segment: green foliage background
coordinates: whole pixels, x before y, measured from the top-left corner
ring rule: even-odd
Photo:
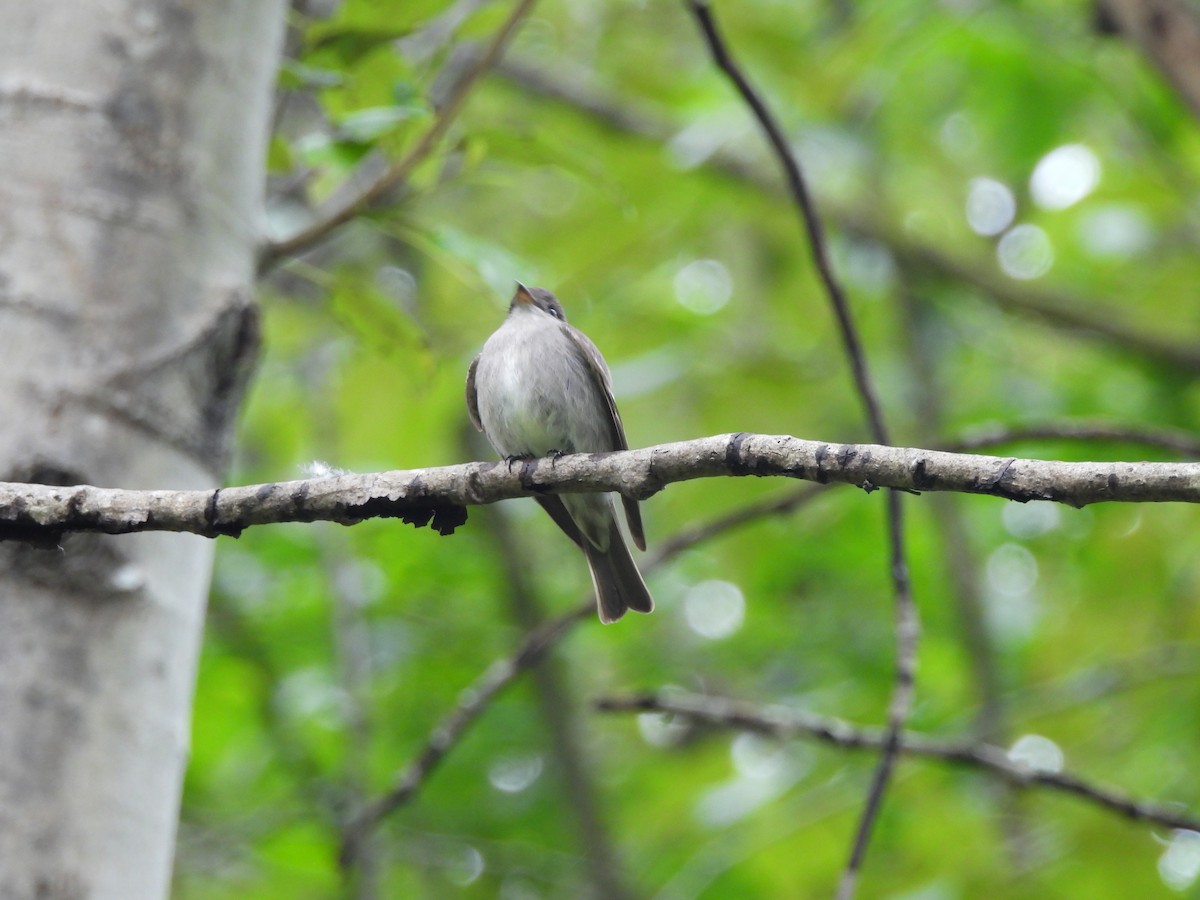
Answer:
[[[609,693],[684,688],[880,724],[891,686],[894,642],[881,495],[835,488],[788,516],[765,518],[684,552],[648,577],[660,609],[606,628],[587,620],[555,650],[546,667],[557,700],[526,675],[489,708],[412,802],[392,815],[347,883],[336,857],[345,812],[387,788],[470,684],[540,619],[571,609],[589,590],[584,561],[531,502],[471,510],[468,524],[448,538],[393,522],[258,528],[221,545],[199,681],[176,884],[177,897],[575,897],[587,894],[589,851],[545,711],[552,708],[576,734],[602,821],[634,897],[828,897],[846,860],[874,756],[590,711],[591,700]],[[391,200],[263,281],[266,351],[247,406],[235,484],[305,477],[314,461],[355,472],[446,464],[493,456],[467,426],[462,393],[467,363],[502,317],[515,280],[552,288],[609,359],[631,444],[640,446],[736,430],[840,441],[865,440],[864,417],[794,209],[749,114],[714,67],[684,6],[672,2],[546,2],[523,25],[500,70],[483,78],[447,138]],[[990,427],[1091,420],[1142,428],[1200,428],[1196,375],[1135,349],[1025,315],[921,255],[931,249],[1005,284],[1016,297],[1054,289],[1085,317],[1183,343],[1200,335],[1197,121],[1133,47],[1095,31],[1088,2],[717,2],[730,43],[789,131],[816,192],[896,441],[926,447]],[[1142,796],[1200,808],[1200,577],[1196,510],[1179,506],[1018,507],[989,498],[908,498],[911,567],[923,628],[913,728],[952,737],[989,729],[1003,747],[1031,734],[1053,741],[1071,772]],[[1048,791],[1009,792],[981,773],[905,759],[887,796],[862,880],[861,895],[919,898],[1200,896],[1195,882],[1159,874],[1170,833]],[[466,49],[489,40],[512,7],[500,2],[455,5],[466,14],[442,44],[428,41],[448,3],[347,0],[325,18],[295,12],[272,153],[272,225],[282,234],[298,225],[296,196],[320,203],[371,153],[398,158],[431,126],[436,97]],[[972,180],[986,176],[1010,187],[1018,223],[1042,228],[1054,253],[1049,271],[1029,281],[998,274],[995,238],[973,233],[963,213]],[[785,482],[722,479],[676,485],[643,505],[651,544],[757,500],[796,490]],[[1097,189],[1067,209],[1045,210],[1031,200],[1030,173],[1051,149],[1082,143],[1100,162]],[[1171,453],[1132,443],[1038,440],[1009,445],[1002,453],[1063,459],[1172,459]],[[711,640],[688,625],[700,584],[732,583],[745,599],[742,627]],[[973,591],[983,607],[989,653],[965,629]],[[529,586],[515,601],[505,554]],[[981,667],[995,677],[988,723]],[[1115,220],[1116,244],[1095,236]]]

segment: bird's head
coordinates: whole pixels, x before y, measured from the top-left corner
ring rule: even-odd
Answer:
[[[528,312],[537,312],[548,315],[561,321],[566,321],[564,310],[558,300],[550,291],[543,288],[535,287],[530,288],[518,282],[517,287],[510,306],[510,314],[521,311]]]

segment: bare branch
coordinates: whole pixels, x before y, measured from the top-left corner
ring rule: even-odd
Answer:
[[[444,717],[432,733],[415,761],[396,777],[393,788],[354,815],[343,832],[348,836],[342,848],[343,862],[351,860],[372,829],[385,817],[415,797],[436,766],[462,737],[469,727],[497,696],[583,621],[592,621],[595,603],[590,594],[573,611],[530,632],[512,656],[497,660],[468,688],[462,692],[460,703]],[[801,490],[778,500],[755,504],[721,517],[708,524],[683,533],[661,545],[657,554],[642,567],[647,574],[685,550],[755,519],[793,512],[824,491],[821,486],[807,486]]]
[[[344,474],[296,481],[223,488],[210,491],[153,491],[0,482],[0,539],[53,541],[65,532],[84,531],[117,534],[150,531],[186,532],[206,536],[237,535],[249,526],[286,522],[333,521],[348,525],[376,517],[390,517],[449,533],[465,520],[465,507],[543,493],[617,492],[644,499],[673,483],[718,476],[776,476],[816,482],[851,484],[868,491],[886,487],[910,492],[945,491],[990,495],[1016,501],[1047,500],[1079,507],[1098,502],[1200,502],[1200,463],[1146,462],[1065,462],[965,454],[867,444],[833,444],[780,435],[736,433],[607,454],[578,454],[527,461],[513,466],[492,462],[366,474]]]
[[[1073,295],[1060,289],[1018,282],[1002,273],[991,261],[966,259],[903,236],[898,229],[886,225],[873,216],[848,215],[843,218],[845,227],[885,244],[903,264],[920,268],[971,286],[1006,310],[1040,320],[1058,328],[1084,336],[1138,357],[1157,367],[1169,367],[1192,374],[1200,373],[1200,345],[1195,340],[1148,332],[1128,322],[1128,317],[1115,302],[1101,303]]]
[[[569,614],[549,622],[529,634],[512,656],[496,660],[474,684],[462,692],[460,703],[446,715],[434,730],[424,748],[415,760],[397,779],[393,788],[355,813],[342,829],[344,837],[341,852],[341,865],[345,867],[351,864],[371,832],[383,818],[416,796],[428,778],[479,715],[489,706],[493,699],[521,674],[532,666],[571,629],[582,620],[591,618],[594,611],[594,600],[590,598]]]
[[[969,451],[1027,441],[1039,440],[1102,441],[1133,444],[1163,449],[1185,457],[1200,457],[1200,436],[1180,429],[1116,425],[1102,422],[1065,422],[1014,426],[996,426],[974,430],[959,438],[941,444],[939,448],[954,451]]]
[[[682,717],[720,727],[750,731],[783,739],[809,738],[848,749],[879,749],[887,745],[887,729],[856,726],[836,718],[804,713],[780,707],[763,707],[710,696],[673,692],[669,695],[653,695],[600,698],[595,708],[608,712],[655,712]],[[1040,770],[1013,762],[1002,748],[981,742],[945,740],[906,730],[899,739],[899,752],[981,769],[1018,788],[1040,787],[1068,793],[1131,819],[1147,821],[1168,827],[1200,831],[1200,818],[1175,805],[1161,804],[1133,798],[1111,787],[1095,784],[1068,772]]]
[[[515,32],[533,7],[537,0],[518,0],[512,11],[485,50],[452,89],[444,105],[437,111],[433,123],[407,154],[389,166],[369,183],[337,208],[292,236],[266,245],[260,254],[259,271],[264,272],[284,257],[294,255],[318,243],[338,228],[379,203],[383,198],[408,179],[413,171],[433,150],[451,126],[480,77],[498,61]]]
[[[355,858],[368,834],[387,816],[417,796],[424,783],[477,719],[502,692],[583,621],[590,621],[595,602],[589,595],[571,612],[531,632],[511,656],[497,660],[469,687],[462,692],[459,704],[442,718],[416,759],[395,778],[393,789],[354,813],[342,830],[346,837],[342,849],[343,864],[347,864]],[[753,504],[681,533],[660,544],[643,569],[647,573],[694,546],[761,518],[792,513],[825,492],[825,485],[808,485],[781,497]],[[902,751],[918,753],[902,744]],[[1184,673],[1194,671],[1192,667],[1181,669]]]
[[[688,548],[741,526],[769,517],[791,513],[810,502],[825,491],[825,486],[815,484],[806,486],[778,497],[741,507],[711,521],[680,532],[663,542],[659,543],[650,556],[645,568],[651,568]]]
[[[785,136],[765,102],[757,93],[730,54],[720,34],[707,2],[692,0],[689,5],[700,26],[716,64],[734,85],[762,128],[776,157],[781,165],[795,205],[805,228],[818,274],[836,318],[858,392],[865,405],[873,439],[880,444],[890,443],[878,397],[867,367],[865,356],[844,291],[833,270],[823,226],[799,164]]]
[[[700,26],[715,63],[727,75],[760,124],[783,170],[795,205],[803,221],[818,273],[835,316],[858,393],[864,404],[872,435],[879,444],[891,443],[882,410],[844,290],[832,269],[824,229],[798,162],[781,129],[762,97],[755,91],[725,45],[706,1],[690,0],[690,8]],[[902,497],[893,490],[887,496],[887,521],[891,579],[893,584],[896,645],[894,685],[889,703],[887,740],[873,778],[838,894],[839,898],[852,898],[857,875],[897,756],[899,736],[911,709],[914,692],[919,619],[913,598],[906,556]]]

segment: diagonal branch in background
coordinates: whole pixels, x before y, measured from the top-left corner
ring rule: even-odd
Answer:
[[[681,552],[741,526],[766,518],[789,514],[812,501],[826,490],[826,485],[812,484],[786,493],[779,497],[771,498],[736,509],[712,521],[688,528],[657,544],[649,553],[644,568],[648,571]]]
[[[446,754],[450,752],[471,726],[499,695],[550,650],[572,632],[576,625],[591,620],[595,602],[590,595],[571,612],[538,628],[525,637],[513,655],[497,660],[462,693],[460,703],[443,717],[414,761],[395,777],[393,788],[352,815],[346,826],[347,840],[342,849],[343,861],[353,860],[361,841],[385,818],[414,799]],[[750,523],[769,517],[789,514],[808,504],[826,491],[827,485],[807,485],[776,498],[756,502],[734,510],[709,522],[680,533],[659,544],[643,568],[647,574],[686,550]],[[1187,673],[1195,668],[1176,667]]]
[[[1009,312],[1032,318],[1081,338],[1095,341],[1158,366],[1169,366],[1191,374],[1200,374],[1200,342],[1147,331],[1129,320],[1120,303],[1079,296],[1060,289],[1041,287],[1008,278],[997,270],[993,259],[935,249],[886,224],[879,216],[830,205],[828,219],[846,231],[885,246],[897,261],[914,269],[965,283],[976,289],[980,297]],[[666,116],[635,107],[627,98],[620,98],[557,70],[551,75],[521,62],[503,61],[496,73],[528,92],[555,100],[584,112],[608,126],[661,144],[670,140],[679,129]],[[715,151],[702,165],[773,196],[778,192],[777,182],[748,163],[742,156],[724,149]]]
[[[873,439],[880,444],[890,444],[887,427],[845,293],[833,270],[822,225],[796,156],[763,98],[753,88],[726,46],[706,1],[690,0],[689,6],[700,27],[716,65],[728,77],[761,126],[782,168],[795,205],[803,222],[819,277],[835,316],[859,396],[864,403]],[[838,892],[840,900],[852,898],[861,864],[897,757],[899,737],[911,710],[915,687],[916,658],[920,624],[912,593],[906,553],[902,498],[895,490],[887,494],[887,523],[890,571],[893,586],[896,651],[893,688],[888,706],[888,728],[880,759],[873,777]]]
[[[593,615],[595,603],[590,596],[587,602],[569,613],[545,624],[528,635],[513,656],[497,659],[473,685],[462,692],[460,703],[438,724],[418,757],[397,779],[392,789],[353,814],[343,827],[343,843],[340,854],[340,863],[345,868],[352,863],[374,828],[389,814],[413,798],[452,748],[481,713],[488,708],[497,695],[537,662],[575,625]]]
[[[656,712],[717,726],[754,732],[782,739],[809,738],[848,749],[879,749],[886,745],[887,733],[885,729],[851,725],[843,720],[781,708],[755,706],[717,697],[673,692],[669,695],[652,695],[601,698],[595,703],[598,710],[608,712]],[[945,740],[913,732],[904,732],[899,743],[900,752],[980,769],[1018,788],[1039,787],[1064,792],[1131,819],[1150,822],[1172,828],[1200,831],[1200,818],[1173,804],[1160,804],[1133,798],[1115,789],[1099,785],[1069,773],[1037,769],[1014,763],[1002,748],[981,742]]]
[[[901,235],[895,230],[872,218],[847,215],[844,219],[846,229],[879,241],[889,248],[902,263],[971,286],[1006,310],[1045,322],[1057,328],[1083,336],[1137,357],[1158,367],[1168,366],[1190,374],[1200,374],[1200,343],[1142,331],[1126,322],[1126,315],[1111,303],[1101,312],[1084,300],[1060,290],[1028,284],[1019,284],[999,271],[992,262],[981,260],[969,261]]]
[[[414,761],[395,778],[393,788],[352,815],[342,831],[347,837],[340,852],[343,864],[348,864],[375,827],[387,816],[413,799],[444,757],[499,694],[539,661],[580,623],[593,620],[595,601],[590,594],[574,610],[531,631],[512,656],[496,660],[473,684],[462,692],[459,704],[443,717]],[[660,545],[656,554],[644,564],[643,571],[648,574],[677,555],[703,542],[759,519],[793,513],[824,492],[823,486],[813,484],[782,497],[759,502],[734,510],[703,525],[679,534]]]
[[[590,595],[572,611],[530,632],[511,656],[496,660],[467,688],[462,691],[460,702],[441,719],[412,763],[396,775],[390,790],[351,814],[343,826],[342,865],[351,865],[370,834],[384,819],[414,799],[445,757],[498,696],[584,621],[592,621],[594,602]],[[782,496],[757,502],[734,510],[712,521],[680,533],[660,543],[643,568],[647,574],[677,555],[697,545],[747,524],[772,516],[790,514],[826,492],[827,485],[807,485]]]
[[[990,495],[1016,501],[1047,500],[1078,507],[1100,502],[1200,502],[1200,462],[1065,462],[966,454],[865,444],[832,444],[779,435],[736,433],[613,453],[569,455],[514,464],[474,462],[452,466],[367,474],[344,474],[303,480],[198,491],[152,491],[0,482],[0,539],[52,542],[66,532],[124,533],[166,531],[235,536],[250,526],[288,522],[335,521],[349,526],[373,517],[397,518],[449,534],[465,520],[465,507],[544,493],[617,492],[643,500],[673,483],[708,477],[734,476],[781,477],[817,482],[851,484],[869,492],[886,487],[910,492],[943,491]]]
[[[442,107],[436,111],[433,123],[410,150],[338,207],[291,236],[268,244],[260,253],[259,272],[265,272],[282,259],[296,254],[315,245],[343,225],[380,203],[385,197],[408,179],[416,167],[433,151],[452,124],[479,79],[499,60],[512,37],[535,4],[537,0],[519,0],[485,50],[454,86]]]

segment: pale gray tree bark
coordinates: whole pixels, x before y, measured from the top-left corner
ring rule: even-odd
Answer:
[[[283,26],[284,0],[3,0],[0,11],[0,479],[62,484],[83,482],[134,488],[208,488],[220,483],[242,389],[257,350],[257,321],[251,294],[260,222],[266,130]],[[69,535],[55,546],[0,543],[0,897],[157,898],[167,896],[195,670],[213,553],[211,541],[179,534],[145,534],[122,540],[99,535]]]

